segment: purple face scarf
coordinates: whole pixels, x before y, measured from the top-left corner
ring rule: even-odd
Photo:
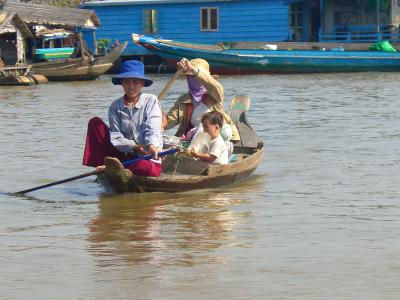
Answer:
[[[205,94],[207,90],[206,89],[198,80],[191,76],[187,76],[187,80],[189,91],[191,95],[193,102],[194,105],[196,105],[200,103],[204,94]]]

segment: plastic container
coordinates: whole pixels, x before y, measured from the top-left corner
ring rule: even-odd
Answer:
[[[208,153],[211,141],[211,138],[209,134],[205,132],[199,132],[193,139],[189,145],[188,150],[190,153],[190,150],[194,149],[195,151],[199,153],[204,154]]]
[[[277,50],[278,48],[278,46],[276,45],[270,44],[266,44],[264,47],[265,50]]]

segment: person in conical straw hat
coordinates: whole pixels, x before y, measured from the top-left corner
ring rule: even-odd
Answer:
[[[183,57],[177,64],[177,68],[181,70],[186,76],[188,87],[188,92],[180,96],[167,114],[164,114],[163,123],[164,129],[168,129],[178,125],[178,129],[176,133],[177,137],[185,136],[189,133],[191,129],[201,126],[201,119],[204,114],[211,111],[218,111],[222,114],[225,124],[230,125],[232,132],[231,140],[236,141],[240,140],[239,132],[228,115],[225,113],[223,105],[224,97],[224,91],[223,87],[214,76],[210,74],[210,66],[206,60],[199,58],[189,60]]]

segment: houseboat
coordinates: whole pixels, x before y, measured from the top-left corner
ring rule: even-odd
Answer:
[[[95,12],[91,10],[50,6],[21,2],[13,0],[6,0],[3,10],[10,13],[17,13],[28,27],[32,34],[31,38],[26,41],[28,51],[24,61],[31,61],[31,73],[45,75],[50,81],[90,80],[94,79],[103,74],[110,69],[126,47],[128,42],[111,45],[107,52],[97,56],[97,47],[96,30],[100,23]],[[94,45],[93,49],[89,48],[88,44]]]
[[[25,60],[25,43],[27,39],[32,38],[32,34],[28,27],[15,12],[8,12],[0,11],[0,86],[21,85],[30,85],[47,82],[47,79],[40,75],[32,76],[29,72],[32,66],[23,63]]]
[[[17,13],[23,21],[27,24],[34,36],[32,39],[28,40],[28,59],[35,59],[35,53],[42,59],[52,58],[50,54],[56,51],[47,49],[55,49],[59,52],[54,56],[62,56],[57,58],[65,58],[65,53],[71,55],[74,47],[78,41],[75,33],[79,32],[83,32],[83,40],[88,40],[91,44],[96,45],[96,29],[100,26],[100,22],[95,12],[91,10],[78,9],[74,8],[59,7],[22,2],[15,0],[5,0],[3,10]]]
[[[325,48],[314,43],[336,43],[331,48],[347,45],[361,45],[357,50],[361,50],[378,41],[387,40],[396,46],[399,41],[400,6],[397,0],[370,0],[348,1],[326,0],[218,0],[214,1],[194,0],[91,0],[82,4],[82,8],[94,10],[102,21],[102,26],[97,32],[97,36],[103,38],[117,39],[121,41],[130,40],[130,33],[136,33],[156,38],[161,37],[165,39],[193,43],[205,43],[209,44],[255,42],[267,44],[272,43],[289,43],[292,49],[319,47]],[[145,60],[147,56],[153,54],[144,48],[130,44],[122,55],[127,56],[143,56]]]

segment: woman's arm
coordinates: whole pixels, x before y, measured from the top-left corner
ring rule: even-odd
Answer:
[[[189,60],[184,58],[177,63],[177,67],[186,75],[195,77],[207,90],[211,97],[217,101],[222,103],[224,98],[224,90],[222,85],[208,72],[203,69],[195,67],[191,64]]]
[[[212,76],[207,72],[199,68],[199,71],[195,77],[207,90],[208,94],[214,99],[218,102],[222,103],[224,98],[224,90],[222,85]]]
[[[162,131],[161,127],[163,122],[163,115],[160,104],[156,97],[153,95],[148,101],[145,108],[145,119],[142,126],[144,141],[147,151],[153,155],[157,159],[157,154],[162,148]]]

